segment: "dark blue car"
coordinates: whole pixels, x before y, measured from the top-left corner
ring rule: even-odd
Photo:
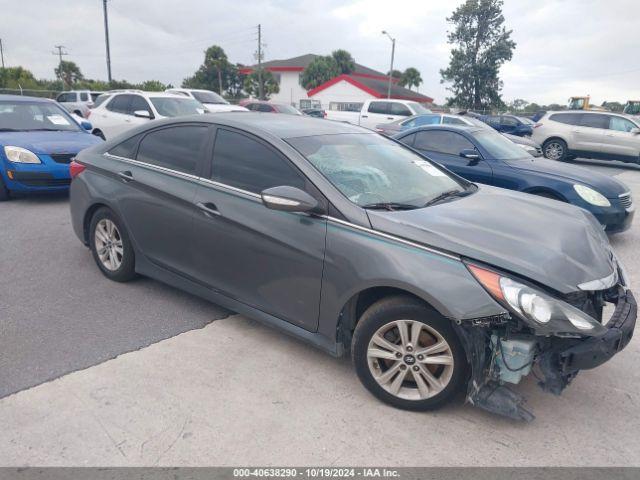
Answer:
[[[532,135],[533,131],[534,122],[529,118],[512,115],[488,115],[481,117],[481,119],[496,130],[500,132],[518,136],[528,136]]]
[[[69,164],[71,160],[79,151],[103,141],[86,131],[92,127],[87,121],[81,126],[62,108],[52,100],[39,98],[8,95],[0,95],[0,200],[6,200],[11,193],[51,192],[67,190],[70,183]]]
[[[575,166],[530,156],[523,149],[492,130],[472,127],[438,125],[421,127],[399,133],[394,138],[407,145],[459,175],[471,181],[538,195],[569,203],[591,211],[609,233],[621,232],[629,228],[635,211],[629,188],[614,178]],[[508,206],[495,206],[504,209],[507,215]]]

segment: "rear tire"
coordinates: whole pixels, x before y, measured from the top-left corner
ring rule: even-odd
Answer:
[[[136,276],[135,269],[135,254],[128,233],[123,224],[113,211],[104,207],[97,210],[91,219],[89,233],[90,248],[97,265],[105,276],[113,281],[124,282],[131,280]]]
[[[568,150],[566,142],[560,139],[553,138],[555,139],[550,139],[544,142],[543,147],[543,155],[548,159],[558,161],[563,161],[567,159],[568,155]]]
[[[406,410],[423,411],[435,409],[447,403],[464,387],[467,378],[468,364],[462,345],[450,322],[418,300],[407,296],[395,296],[378,301],[366,310],[357,324],[352,341],[352,358],[358,377],[366,388],[376,397],[389,405]]]

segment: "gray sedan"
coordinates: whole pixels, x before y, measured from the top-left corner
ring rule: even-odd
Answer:
[[[72,164],[71,209],[73,228],[82,242],[90,248],[99,269],[111,280],[127,281],[139,274],[149,276],[281,329],[338,356],[350,352],[359,378],[372,395],[396,407],[415,410],[433,409],[451,400],[459,390],[465,390],[470,402],[490,411],[525,420],[533,419],[519,396],[504,385],[518,383],[537,363],[542,387],[559,394],[581,369],[595,368],[627,345],[635,327],[636,305],[623,272],[599,224],[591,214],[568,204],[468,182],[396,142],[353,125],[298,116],[225,113],[154,122],[82,152]],[[602,309],[607,302],[615,305],[613,317],[606,324]]]

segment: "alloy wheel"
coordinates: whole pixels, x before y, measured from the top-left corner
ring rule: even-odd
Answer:
[[[372,376],[381,387],[394,396],[408,400],[422,400],[433,397],[445,389],[451,380],[454,369],[454,357],[450,346],[443,336],[433,328],[421,322],[413,320],[397,320],[380,327],[371,338],[367,350],[367,361]]]
[[[122,263],[124,251],[122,237],[117,227],[113,221],[107,218],[102,218],[96,225],[94,239],[96,252],[101,263],[106,269],[113,272],[118,270]]]
[[[545,147],[544,153],[546,158],[553,160],[558,160],[562,158],[564,154],[564,147],[560,143],[556,142],[549,142]]]

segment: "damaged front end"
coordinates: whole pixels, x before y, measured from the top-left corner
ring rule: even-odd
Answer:
[[[526,282],[517,281],[490,268],[467,264],[470,271],[483,286],[507,311],[501,315],[458,322],[456,329],[465,346],[472,371],[468,387],[467,398],[470,403],[486,410],[518,420],[531,421],[535,417],[523,407],[524,398],[510,389],[505,384],[518,384],[522,378],[533,372],[543,390],[559,395],[581,370],[595,368],[608,360],[627,345],[632,337],[636,322],[637,304],[622,271],[617,271],[607,284],[597,285],[600,290],[581,290],[560,298]],[[616,306],[608,322],[603,324],[603,313],[607,304]]]

